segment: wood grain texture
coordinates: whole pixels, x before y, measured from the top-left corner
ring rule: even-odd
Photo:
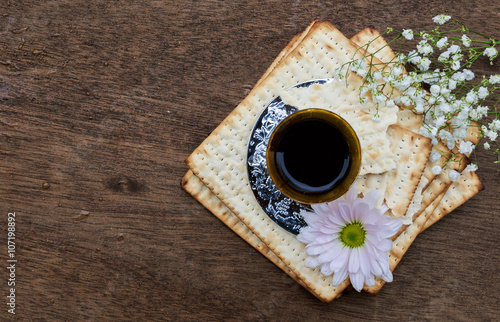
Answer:
[[[288,41],[316,18],[330,21],[350,38],[368,25],[384,31],[385,27],[422,29],[434,27],[430,17],[445,12],[468,23],[471,28],[500,39],[500,2],[483,0],[471,1],[343,1],[195,1],[5,0],[0,2],[0,223],[6,232],[8,212],[16,212],[17,263],[16,280],[16,317],[26,320],[81,320],[85,319],[152,320],[356,319],[455,320],[498,320],[499,233],[499,170],[483,150],[471,159],[481,164],[478,173],[487,189],[420,235],[394,273],[394,280],[375,297],[353,291],[325,306],[246,243],[181,189],[179,182],[187,169],[183,161],[242,99]],[[483,58],[478,73],[500,72],[498,60],[492,67]],[[0,292],[6,300],[8,272],[0,269]],[[6,233],[0,237],[0,260],[6,265]],[[2,303],[0,319],[12,318]]]

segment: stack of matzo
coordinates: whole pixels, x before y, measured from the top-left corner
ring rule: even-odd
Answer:
[[[463,171],[458,181],[452,183],[446,173],[452,169],[462,171],[467,162],[456,163],[448,161],[446,154],[436,163],[427,162],[432,148],[429,139],[418,135],[421,119],[410,111],[393,107],[380,106],[381,121],[374,121],[375,105],[370,101],[365,105],[360,105],[358,91],[363,79],[351,72],[344,82],[329,83],[328,87],[313,87],[304,89],[288,90],[296,84],[313,79],[334,78],[336,68],[356,57],[361,51],[357,49],[368,41],[375,39],[368,51],[375,51],[386,44],[373,29],[365,29],[349,41],[331,23],[315,21],[301,34],[296,36],[279,55],[249,94],[238,106],[194,152],[186,161],[190,169],[182,181],[182,187],[240,236],[322,301],[330,301],[340,295],[349,284],[348,278],[337,287],[331,286],[331,277],[323,276],[318,269],[310,269],[305,266],[305,245],[296,240],[296,236],[282,229],[266,215],[256,200],[250,187],[246,169],[247,147],[253,126],[268,103],[279,94],[297,108],[316,107],[330,110],[346,118],[357,132],[362,146],[362,168],[356,182],[358,192],[363,193],[377,189],[385,192],[379,201],[379,206],[384,202],[392,209],[385,215],[404,218],[406,224],[394,238],[393,247],[389,256],[391,271],[395,268],[410,245],[418,234],[481,190],[482,186],[475,173]],[[375,55],[382,61],[390,61],[395,55],[388,46]],[[375,286],[365,288],[366,292],[377,293],[385,282],[377,278]],[[446,164],[444,171],[438,176],[432,175],[431,166]],[[471,130],[469,139],[474,139],[475,132]]]

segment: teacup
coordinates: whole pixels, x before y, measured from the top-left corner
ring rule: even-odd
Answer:
[[[295,112],[283,120],[275,129],[271,135],[266,154],[267,166],[271,177],[275,184],[286,196],[299,202],[308,204],[321,203],[332,201],[340,197],[348,191],[358,175],[361,163],[361,149],[359,140],[355,132],[348,122],[335,113],[322,109],[312,108]]]

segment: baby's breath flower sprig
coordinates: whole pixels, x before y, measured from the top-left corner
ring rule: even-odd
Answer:
[[[375,121],[380,119],[379,109],[381,106],[405,108],[423,116],[420,134],[430,138],[435,147],[440,140],[451,150],[455,148],[461,154],[470,155],[480,142],[474,143],[467,140],[467,129],[477,125],[484,149],[493,151],[497,156],[496,163],[500,163],[500,148],[498,142],[498,135],[500,131],[500,74],[484,76],[479,80],[471,69],[476,61],[482,57],[487,57],[492,65],[499,54],[500,41],[470,29],[461,22],[443,14],[432,18],[437,25],[433,30],[416,32],[411,29],[396,30],[388,27],[379,37],[396,34],[384,47],[378,48],[373,45],[377,37],[358,49],[351,60],[339,68],[336,73],[342,80],[351,71],[363,77],[363,82],[359,89],[360,103],[365,104],[370,96],[375,105],[376,111],[372,117]],[[389,61],[380,62],[376,57],[380,51],[394,43],[399,44],[397,54]],[[416,48],[405,54],[402,50],[403,42],[412,40],[418,41]],[[467,171],[475,171],[476,165],[467,167]],[[453,171],[449,178],[456,180],[456,175]],[[455,161],[456,153],[452,153],[451,160]],[[433,158],[440,153],[436,149]]]

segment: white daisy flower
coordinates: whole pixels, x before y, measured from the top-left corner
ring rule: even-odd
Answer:
[[[358,198],[356,185],[353,185],[344,197],[329,203],[312,205],[313,212],[301,212],[308,226],[301,229],[297,239],[306,244],[306,252],[308,256],[305,263],[307,267],[313,268],[319,266],[322,274],[326,276],[333,274],[332,283],[335,287],[349,277],[351,283],[357,291],[361,291],[364,284],[372,287],[375,283],[375,275],[391,283],[393,277],[389,267],[389,261],[387,253],[392,247],[391,237],[396,234],[402,225],[402,221],[382,214],[389,209],[384,204],[381,210],[374,207],[382,192],[375,190],[370,192],[363,198]]]

